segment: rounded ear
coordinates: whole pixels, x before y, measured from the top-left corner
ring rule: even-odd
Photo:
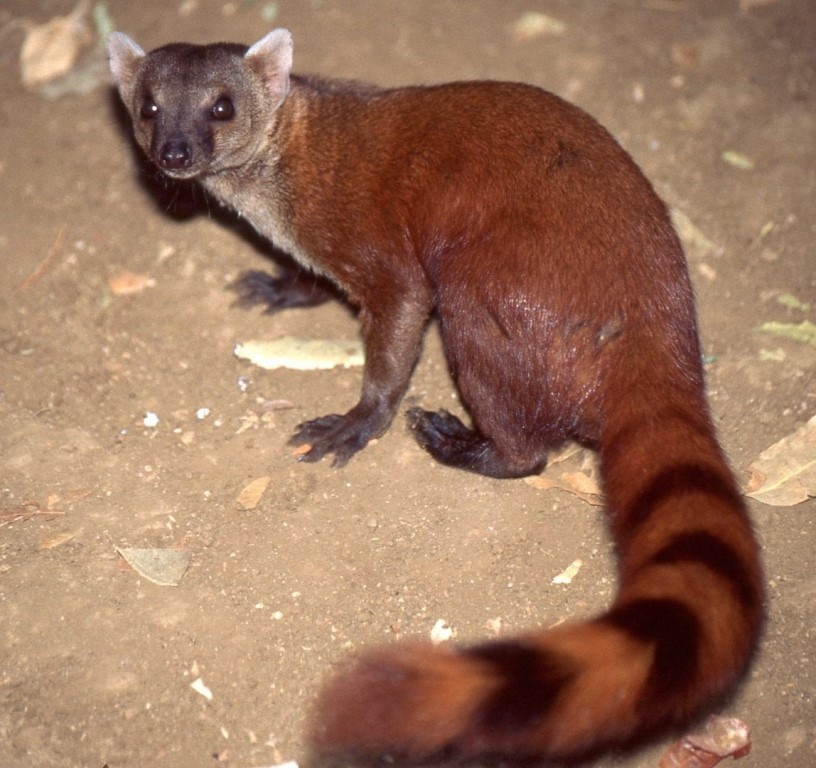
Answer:
[[[291,33],[287,29],[279,28],[272,31],[249,48],[244,57],[247,65],[255,71],[261,78],[276,107],[280,105],[287,96],[290,86],[289,78],[291,71],[293,59],[293,41]]]
[[[144,50],[126,34],[119,32],[112,32],[107,39],[107,47],[110,69],[120,94],[125,104],[129,107],[137,70],[139,65],[145,56]]]

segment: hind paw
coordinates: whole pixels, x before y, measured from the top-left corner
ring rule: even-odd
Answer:
[[[467,467],[489,448],[489,442],[464,425],[460,419],[446,410],[436,412],[423,410],[419,408],[410,408],[406,415],[408,425],[420,446],[442,463],[453,466]]]
[[[336,296],[318,277],[310,273],[286,268],[281,268],[277,277],[261,271],[251,270],[243,272],[228,288],[238,295],[233,304],[245,309],[260,305],[265,306],[265,312],[270,313],[287,308],[316,306]]]
[[[524,458],[520,460],[511,459],[499,452],[492,440],[465,426],[459,418],[445,410],[434,412],[412,407],[407,413],[407,422],[418,443],[436,459],[443,464],[464,469],[488,476],[500,478],[522,477],[541,471],[546,463],[546,453],[531,460]]]

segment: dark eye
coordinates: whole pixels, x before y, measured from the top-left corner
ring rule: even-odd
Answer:
[[[140,114],[143,119],[152,120],[156,118],[160,109],[151,96],[146,96],[142,103],[140,110]]]
[[[235,110],[232,100],[225,96],[222,96],[216,101],[211,110],[212,118],[219,121],[226,121],[231,119],[235,115]]]

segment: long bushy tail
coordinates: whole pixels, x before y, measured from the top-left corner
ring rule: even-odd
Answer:
[[[465,759],[503,756],[566,759],[629,743],[686,720],[730,690],[747,667],[762,623],[762,576],[757,547],[741,496],[716,440],[702,400],[692,408],[686,404],[646,410],[610,416],[601,441],[601,463],[611,527],[619,556],[619,591],[611,608],[599,617],[516,638],[463,649],[399,644],[367,652],[329,682],[318,700],[312,741],[319,752],[359,758],[391,757],[413,761],[439,757]]]

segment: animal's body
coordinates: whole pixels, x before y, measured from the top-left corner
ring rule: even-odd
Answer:
[[[609,524],[619,559],[619,590],[609,610],[593,619],[466,649],[397,644],[365,653],[326,686],[318,702],[313,737],[318,749],[366,757],[388,755],[416,760],[439,756],[574,757],[635,740],[692,717],[730,691],[747,667],[761,627],[763,587],[758,549],[740,493],[718,443],[707,406],[693,297],[682,248],[661,200],[627,153],[589,115],[547,92],[527,85],[483,82],[391,89],[291,74],[291,37],[278,29],[252,47],[169,45],[148,54],[119,32],[109,40],[112,71],[144,152],[171,177],[193,178],[306,268],[326,276],[358,307],[366,355],[360,402],[347,414],[326,416],[301,425],[292,441],[311,446],[306,461],[332,454],[339,465],[388,428],[408,383],[429,317],[437,316],[450,368],[473,427],[445,412],[410,409],[407,420],[420,444],[443,463],[501,478],[538,473],[551,449],[571,438],[598,449]],[[327,297],[295,274],[259,282],[264,300],[274,307],[315,304]]]

